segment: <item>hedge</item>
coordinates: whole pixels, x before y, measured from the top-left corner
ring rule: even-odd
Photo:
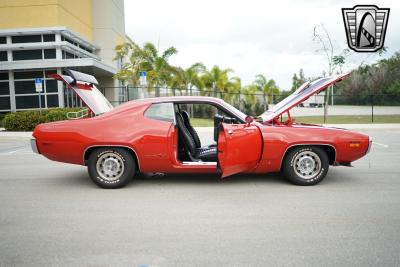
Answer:
[[[0,114],[0,127],[4,127],[3,124],[3,120],[6,115],[7,114]]]
[[[80,108],[55,108],[53,109],[42,110],[42,114],[38,111],[26,111],[16,112],[10,113],[5,116],[3,120],[3,127],[8,131],[32,131],[36,125],[42,123],[65,120],[67,119],[66,114],[69,112],[75,112],[82,109]]]

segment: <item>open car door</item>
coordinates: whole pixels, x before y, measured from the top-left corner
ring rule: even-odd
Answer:
[[[222,123],[219,128],[218,141],[218,166],[222,172],[222,178],[239,173],[252,170],[257,166],[261,158],[263,144],[261,132],[257,126],[253,124],[228,124]]]
[[[112,105],[105,97],[97,88],[98,83],[95,77],[87,74],[71,70],[66,70],[67,75],[51,74],[50,77],[63,82],[67,85],[68,89],[73,90],[85,104],[93,113],[95,115],[99,115],[106,112],[110,111],[114,107]]]

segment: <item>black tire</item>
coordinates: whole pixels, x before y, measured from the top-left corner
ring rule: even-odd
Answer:
[[[96,149],[90,154],[88,162],[88,172],[90,177],[96,185],[102,188],[108,189],[112,189],[121,188],[125,186],[135,174],[136,168],[136,163],[131,153],[125,149],[121,148],[113,147],[108,147],[104,148],[100,148]]]
[[[325,177],[328,171],[329,167],[329,160],[327,155],[325,151],[319,147],[313,146],[300,146],[292,148],[285,156],[282,167],[282,171],[285,177],[292,183],[296,185],[300,185],[305,186],[314,185],[322,181]]]

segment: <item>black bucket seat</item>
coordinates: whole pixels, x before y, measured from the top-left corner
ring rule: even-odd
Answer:
[[[177,125],[179,132],[180,137],[183,142],[185,149],[188,154],[189,158],[193,161],[197,161],[216,162],[217,160],[217,147],[201,147],[200,139],[196,131],[191,127],[196,136],[194,137],[188,127],[186,126],[185,121],[181,113],[176,112],[176,119]],[[184,116],[188,116],[187,112]],[[190,121],[189,124],[190,126]]]

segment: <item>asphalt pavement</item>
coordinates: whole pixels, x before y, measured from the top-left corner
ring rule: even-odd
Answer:
[[[354,163],[354,167],[332,167],[324,181],[317,186],[305,187],[291,185],[277,174],[261,175],[237,175],[221,181],[217,175],[172,175],[136,178],[125,188],[117,190],[104,190],[97,187],[90,181],[85,167],[53,162],[31,152],[28,138],[24,136],[2,135],[0,142],[0,266],[277,266],[400,266],[400,129],[383,129],[359,130],[372,136],[376,142],[368,156]]]

